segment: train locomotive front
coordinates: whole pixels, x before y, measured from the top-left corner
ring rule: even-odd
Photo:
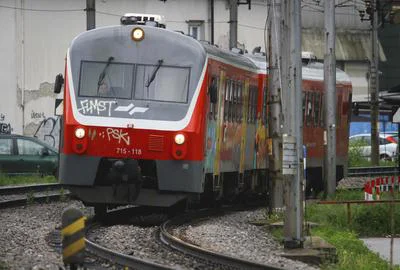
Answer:
[[[204,189],[204,150],[205,122],[203,110],[207,94],[205,80],[207,55],[200,43],[190,37],[164,29],[143,25],[122,25],[96,29],[81,34],[74,39],[68,51],[66,61],[63,124],[59,176],[61,183],[88,205],[114,205],[134,203],[140,205],[169,206],[185,198],[188,193],[200,194]]]

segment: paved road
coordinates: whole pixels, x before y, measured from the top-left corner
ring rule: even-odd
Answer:
[[[368,248],[373,251],[379,253],[380,257],[388,261],[390,261],[390,238],[367,238],[365,239],[361,239]],[[400,265],[400,238],[394,238],[393,253],[393,263],[395,264]]]

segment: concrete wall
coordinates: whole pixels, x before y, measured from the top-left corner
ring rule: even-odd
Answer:
[[[56,74],[64,72],[64,60],[69,43],[78,34],[86,30],[86,0],[2,0],[0,10],[0,35],[3,39],[0,43],[0,84],[0,132],[8,132],[45,137],[51,141],[54,131],[51,127],[57,124],[57,119],[54,115],[54,100],[55,96],[52,92],[53,84]],[[120,16],[126,12],[160,14],[165,16],[167,28],[188,33],[188,20],[204,20],[204,36],[206,40],[210,40],[210,13],[208,0],[168,0],[164,2],[157,0],[96,0],[96,27],[119,24]],[[250,51],[257,46],[264,46],[264,29],[267,12],[267,0],[253,0],[251,10],[245,5],[240,5],[238,9],[238,44]],[[229,40],[229,8],[226,0],[215,0],[215,43],[223,48],[228,48]],[[355,9],[348,8],[344,10],[340,7],[337,19],[339,26],[351,29],[366,29],[365,23],[361,23]],[[323,27],[323,14],[320,7],[304,7],[303,12],[304,27]]]

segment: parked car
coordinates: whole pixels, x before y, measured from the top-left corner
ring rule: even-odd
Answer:
[[[379,134],[379,151],[380,159],[389,160],[394,160],[397,155],[397,136],[390,134]],[[371,134],[358,134],[356,135],[350,136],[349,141],[351,147],[359,147],[363,156],[369,159],[371,155]]]
[[[0,135],[0,172],[9,175],[30,174],[53,175],[57,175],[58,165],[58,151],[54,148],[35,138],[12,134],[10,135]]]

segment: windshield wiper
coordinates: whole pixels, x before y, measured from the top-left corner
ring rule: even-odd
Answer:
[[[109,66],[114,59],[114,57],[110,56],[108,59],[106,64],[104,68],[100,74],[98,80],[98,85],[97,92],[98,92],[101,85],[102,85],[106,75],[106,72]],[[114,92],[110,85],[108,85],[109,89],[110,89],[114,96],[115,97],[116,97]]]
[[[147,86],[147,89],[154,80],[158,71],[163,63],[163,59],[159,59],[161,60],[158,60],[158,64],[153,71],[151,77],[150,77],[145,85],[146,88]]]

